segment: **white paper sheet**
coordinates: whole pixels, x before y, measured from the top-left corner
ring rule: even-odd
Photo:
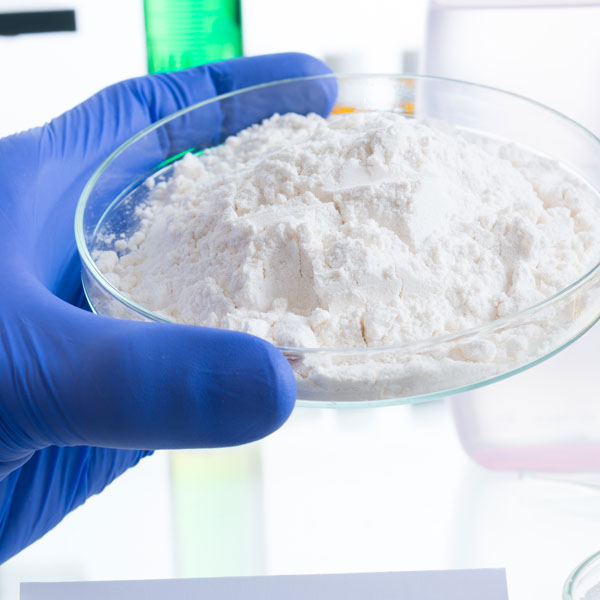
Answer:
[[[107,600],[225,600],[331,600],[336,598],[351,600],[508,600],[505,569],[480,569],[470,570],[302,575],[160,580],[134,581],[50,583],[21,583],[21,600]]]

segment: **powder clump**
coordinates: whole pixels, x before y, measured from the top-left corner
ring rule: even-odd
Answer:
[[[597,195],[588,185],[553,162],[513,146],[465,136],[445,126],[411,120],[390,112],[369,112],[329,116],[275,115],[197,156],[188,153],[176,166],[169,181],[150,182],[149,201],[136,209],[140,228],[128,239],[119,239],[112,249],[97,252],[96,263],[111,283],[144,308],[176,322],[245,331],[285,347],[376,347],[420,340],[477,326],[526,308],[561,290],[591,268],[600,258],[600,213]],[[454,361],[495,361],[496,345],[477,341],[465,344]],[[520,352],[523,346],[515,337],[510,343]]]

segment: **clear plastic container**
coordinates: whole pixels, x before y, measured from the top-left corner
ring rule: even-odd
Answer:
[[[467,79],[521,93],[547,104],[576,119],[596,133],[600,134],[600,35],[600,1],[530,0],[430,0],[424,70],[430,74]],[[594,329],[570,349],[532,371],[500,384],[452,398],[452,408],[459,437],[468,454],[480,464],[493,469],[568,473],[600,470],[600,407],[597,400],[600,380],[595,358],[600,347],[600,329]]]
[[[583,127],[548,108],[518,96],[487,87],[438,78],[388,75],[328,75],[272,83],[242,90],[200,103],[166,118],[132,138],[108,158],[90,180],[83,193],[76,213],[76,238],[83,265],[82,278],[91,307],[99,313],[118,318],[165,321],[119,292],[100,271],[93,259],[94,251],[112,249],[115,237],[136,232],[138,219],[134,208],[147,199],[148,189],[143,183],[149,176],[168,177],[173,162],[186,151],[200,151],[207,146],[219,144],[230,134],[275,112],[323,110],[325,97],[337,92],[336,112],[369,111],[395,111],[412,118],[438,119],[465,131],[510,141],[557,160],[600,190],[600,141]],[[521,371],[563,349],[588,329],[600,317],[600,265],[561,292],[524,311],[469,330],[395,346],[372,348],[281,348],[295,372],[300,402],[334,406],[346,404],[371,406],[422,401],[480,387]],[[507,350],[516,338],[527,340],[520,354]],[[202,126],[213,119],[223,124],[218,135]],[[481,359],[474,359],[470,349],[486,347]]]

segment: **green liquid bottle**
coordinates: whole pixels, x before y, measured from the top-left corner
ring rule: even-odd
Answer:
[[[241,13],[240,0],[144,0],[148,69],[150,73],[176,70],[242,55]]]

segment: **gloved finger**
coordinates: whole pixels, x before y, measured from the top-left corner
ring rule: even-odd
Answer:
[[[49,123],[47,135],[57,157],[78,159],[82,165],[95,167],[113,150],[132,136],[163,117],[207,99],[236,90],[277,80],[330,73],[329,67],[315,58],[301,53],[285,53],[229,60],[172,73],[163,73],[131,79],[108,87],[78,106]],[[316,85],[313,97],[276,99],[274,93],[267,93],[271,114],[279,110],[290,110],[293,104],[300,110],[317,110],[326,115],[335,101],[336,87],[334,80]],[[244,120],[243,116],[226,115],[228,135],[262,117],[257,113]],[[214,132],[219,131],[223,118],[218,118],[212,122],[206,117],[199,122],[200,129],[210,129],[205,141],[213,141],[220,138]]]
[[[50,445],[85,445],[138,449],[229,446],[254,441],[274,431],[287,419],[294,405],[296,394],[295,380],[289,364],[279,351],[264,340],[242,333],[179,325],[114,320],[85,312],[55,298],[37,282],[32,282],[18,312],[26,317],[10,319],[7,338],[11,355],[21,357],[21,363],[0,382],[7,397],[4,409],[10,417],[11,436],[16,447],[40,448]]]
[[[78,447],[70,448],[50,447],[35,453],[27,463],[0,482],[0,506],[5,507],[0,530],[0,564],[39,538],[61,521],[64,516],[81,504],[89,497],[100,492],[121,473],[138,463],[149,452],[137,451],[123,451],[101,448]]]

